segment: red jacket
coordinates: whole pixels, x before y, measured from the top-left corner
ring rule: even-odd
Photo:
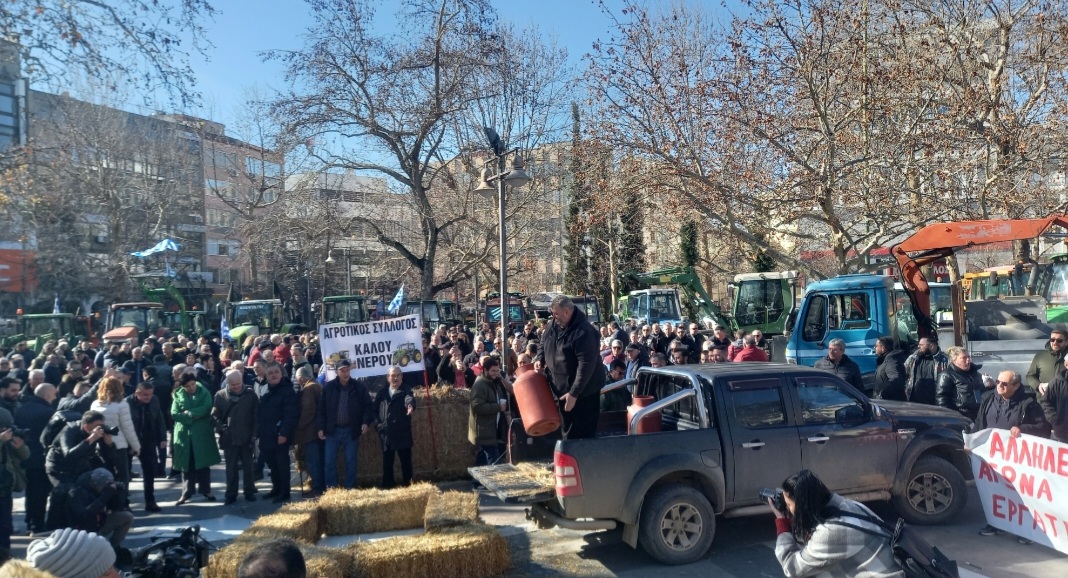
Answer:
[[[757,361],[768,362],[769,358],[766,352],[762,349],[756,346],[752,346],[746,345],[743,349],[736,354],[733,360],[734,362]]]

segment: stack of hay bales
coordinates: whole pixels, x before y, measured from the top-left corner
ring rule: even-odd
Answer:
[[[475,464],[475,448],[467,439],[468,418],[470,405],[470,390],[447,387],[433,387],[428,390],[424,388],[415,388],[412,395],[416,400],[416,408],[412,415],[412,430],[414,445],[412,452],[413,474],[416,479],[432,481],[443,481],[467,477],[467,469]],[[357,485],[361,487],[371,487],[380,484],[382,479],[382,449],[379,436],[372,428],[367,435],[361,436],[358,456]],[[339,478],[344,476],[344,460],[340,455],[337,459]],[[395,464],[395,479],[401,480],[399,460]]]
[[[236,578],[238,567],[248,552],[266,539],[285,537],[296,541],[305,557],[309,575],[330,578],[396,578],[400,576],[429,576],[448,578],[482,578],[505,572],[511,564],[508,544],[493,527],[483,523],[478,514],[478,494],[463,492],[440,492],[431,484],[421,483],[409,487],[390,490],[331,490],[317,500],[288,504],[276,513],[261,517],[235,541],[212,556],[204,573],[211,578]],[[426,534],[390,537],[373,542],[358,542],[342,548],[319,548],[314,545],[321,535],[350,535],[420,528],[425,528]]]

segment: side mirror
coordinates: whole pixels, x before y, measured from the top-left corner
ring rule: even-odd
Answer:
[[[835,410],[835,422],[850,422],[863,420],[865,417],[865,410],[859,405],[849,405]]]

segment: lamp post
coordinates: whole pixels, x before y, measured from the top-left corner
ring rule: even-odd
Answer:
[[[352,295],[352,284],[351,265],[349,249],[346,247],[342,249],[345,257],[346,269],[346,295]],[[324,262],[329,265],[336,261],[332,258],[332,249],[328,254],[328,258]],[[324,281],[324,288],[325,286],[325,279]]]
[[[484,126],[484,131],[495,156],[484,164],[481,174],[481,182],[475,190],[479,192],[493,191],[490,181],[496,181],[498,197],[499,240],[500,260],[500,298],[501,306],[500,315],[501,341],[502,345],[501,352],[502,369],[506,372],[508,347],[507,336],[504,331],[510,318],[510,302],[507,281],[507,246],[506,223],[506,184],[514,188],[522,187],[532,180],[525,172],[521,156],[517,154],[519,148],[507,149],[495,130]],[[490,167],[493,160],[497,162],[498,174],[490,174]],[[509,155],[513,155],[511,171],[507,170],[506,160]]]

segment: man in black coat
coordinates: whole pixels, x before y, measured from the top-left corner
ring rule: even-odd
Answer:
[[[260,451],[270,472],[272,489],[265,497],[273,499],[276,504],[290,500],[290,462],[289,449],[292,444],[293,433],[298,420],[300,408],[295,390],[291,380],[283,376],[283,368],[276,362],[270,362],[266,368],[267,391],[260,398],[258,408],[258,434]]]
[[[15,415],[15,422],[22,428],[29,430],[30,434],[25,440],[31,455],[21,464],[26,474],[25,521],[30,532],[40,532],[45,530],[47,498],[53,486],[45,471],[45,449],[41,441],[41,435],[55,411],[53,405],[56,395],[56,389],[53,385],[45,383],[36,388],[34,397],[28,400]]]
[[[813,367],[827,371],[836,375],[859,390],[870,396],[872,392],[865,388],[859,366],[845,354],[845,343],[843,339],[835,338],[828,341],[828,351],[827,356],[815,362]]]
[[[46,455],[46,473],[55,487],[65,483],[72,483],[82,474],[107,464],[104,446],[112,443],[111,436],[104,432],[104,415],[95,411],[88,411],[83,414],[80,423],[66,426],[53,442]]]
[[[394,457],[399,454],[402,474],[402,483],[405,487],[410,484],[413,470],[411,452],[413,441],[411,426],[411,415],[415,407],[415,400],[410,391],[403,387],[403,374],[400,366],[392,366],[387,372],[388,385],[379,390],[374,401],[374,406],[377,410],[377,428],[383,450],[383,487],[388,489],[395,486]]]
[[[595,438],[600,408],[600,390],[605,384],[605,371],[599,351],[599,333],[589,322],[584,312],[576,307],[568,296],[560,295],[551,300],[550,309],[553,321],[546,329],[542,337],[540,354],[544,359],[547,378],[558,396],[563,418],[562,428],[567,439]]]
[[[324,476],[327,487],[338,487],[337,459],[338,451],[343,447],[346,467],[344,487],[353,488],[356,482],[358,450],[360,435],[367,432],[370,424],[374,421],[372,400],[366,387],[357,380],[350,378],[351,363],[347,358],[336,363],[337,377],[327,382],[324,386],[318,409],[318,434],[320,439],[325,441]]]
[[[124,493],[120,485],[116,483],[112,473],[102,467],[80,475],[69,492],[66,505],[67,509],[67,521],[71,527],[95,533],[107,539],[116,551],[121,548],[124,540],[134,521],[134,515],[124,508]]]
[[[906,401],[905,386],[906,377],[904,363],[906,356],[904,351],[895,349],[893,341],[890,337],[878,337],[874,350],[877,356],[877,366],[873,386],[874,399]]]
[[[212,417],[219,435],[219,446],[223,451],[226,468],[226,481],[225,504],[233,504],[236,500],[238,489],[238,478],[240,473],[244,483],[244,494],[246,501],[255,501],[254,461],[252,447],[258,424],[258,410],[259,400],[252,388],[245,385],[243,381],[243,372],[233,368],[224,377],[224,387],[214,397],[213,402]]]
[[[154,481],[160,463],[159,452],[165,453],[167,445],[167,425],[163,415],[160,402],[155,393],[154,379],[146,379],[136,386],[134,394],[125,398],[131,410],[131,417],[142,449],[138,457],[141,465],[146,511],[153,512],[162,511],[155,501],[154,490]],[[143,374],[150,375],[149,366]]]

